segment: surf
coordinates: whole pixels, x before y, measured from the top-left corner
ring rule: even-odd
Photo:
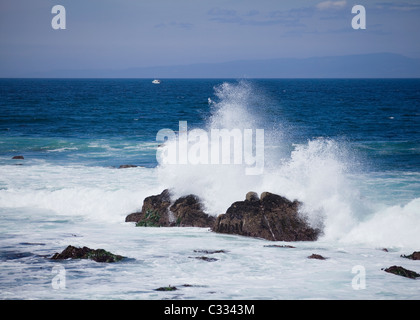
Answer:
[[[209,98],[210,114],[202,128],[206,130],[225,128],[231,130],[235,128],[263,128],[266,134],[264,174],[256,176],[246,176],[241,165],[223,165],[205,166],[188,163],[177,165],[159,164],[157,168],[158,179],[161,186],[172,189],[175,197],[191,194],[195,194],[202,198],[208,212],[216,216],[224,212],[235,201],[243,200],[246,193],[252,191],[259,193],[267,191],[283,195],[292,200],[298,200],[304,204],[299,211],[314,227],[323,227],[322,241],[364,242],[375,245],[411,245],[420,242],[417,227],[420,217],[414,213],[413,207],[417,208],[418,204],[415,198],[408,204],[395,204],[379,209],[378,201],[369,195],[369,190],[360,190],[361,181],[354,178],[360,172],[364,172],[363,161],[359,159],[356,151],[345,140],[340,141],[327,137],[315,137],[302,143],[291,140],[292,135],[284,131],[287,126],[280,120],[275,127],[272,121],[264,119],[264,113],[253,107],[254,103],[261,103],[270,100],[247,80],[234,83],[226,82],[214,88],[216,98]],[[389,237],[396,233],[395,226],[402,219],[400,236]],[[377,223],[383,225],[379,231],[372,227]],[[384,219],[390,224],[384,227]],[[277,106],[281,111],[281,100]],[[411,213],[404,216],[406,211]]]

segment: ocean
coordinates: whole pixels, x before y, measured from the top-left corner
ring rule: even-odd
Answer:
[[[171,299],[274,300],[303,299],[420,299],[419,282],[384,272],[384,268],[397,265],[420,273],[420,262],[400,257],[420,250],[420,79],[162,79],[161,85],[152,84],[152,79],[0,79],[0,299],[128,299],[151,300]],[[233,202],[243,200],[248,191],[260,192],[269,191],[303,203],[301,212],[313,226],[322,226],[324,234],[315,242],[277,242],[240,236],[215,233],[205,228],[165,228],[139,227],[124,221],[127,215],[140,209],[146,196],[159,194],[168,187],[176,197],[195,193],[202,199],[208,213],[216,216],[224,212]],[[181,121],[188,124],[188,130],[197,129],[207,132],[212,128],[264,130],[264,165],[261,174],[245,174],[249,163],[213,164],[180,163],[172,164],[158,162],[157,151],[161,142],[156,140],[158,131],[165,129],[178,133]],[[85,260],[52,261],[48,258],[69,245],[101,248],[126,257],[124,261],[108,264]],[[216,261],[196,259],[202,250],[224,250],[211,255]],[[158,291],[154,289],[171,285],[178,287],[177,291]],[[307,259],[313,253],[323,255],[327,260]],[[57,285],[57,276],[61,276],[61,285]],[[21,155],[25,159],[11,159]]]

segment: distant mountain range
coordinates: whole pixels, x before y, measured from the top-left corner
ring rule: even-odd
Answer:
[[[325,57],[315,57],[302,59],[296,58],[287,58],[264,60],[242,60],[219,63],[205,63],[182,65],[133,68],[121,70],[59,70],[29,75],[33,77],[72,78],[162,78],[420,78],[420,59],[412,59],[399,54],[383,53],[377,54],[369,54]]]

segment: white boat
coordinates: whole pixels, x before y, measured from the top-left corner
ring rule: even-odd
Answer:
[[[159,84],[162,82],[160,80],[156,79],[151,82],[154,84]]]

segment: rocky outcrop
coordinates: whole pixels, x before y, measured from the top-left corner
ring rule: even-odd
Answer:
[[[153,227],[199,227],[210,228],[215,232],[248,236],[277,241],[315,241],[320,233],[319,229],[312,228],[298,213],[299,202],[289,200],[278,195],[267,192],[262,193],[260,197],[254,192],[247,192],[245,200],[233,203],[227,211],[216,218],[206,213],[200,198],[195,195],[184,196],[172,201],[170,193],[167,188],[160,195],[156,195],[145,198],[141,211],[130,214],[126,217],[126,222],[135,222],[136,226]]]
[[[122,256],[113,254],[103,249],[91,249],[87,247],[78,248],[70,245],[60,253],[56,253],[50,258],[53,260],[77,259],[89,259],[93,260],[97,262],[116,262],[125,258]]]
[[[173,218],[176,226],[185,227],[212,227],[215,221],[215,217],[209,215],[203,211],[203,206],[198,197],[194,195],[187,195],[189,196],[182,197],[176,200],[174,204],[169,208],[170,213],[173,214]]]
[[[381,269],[384,270],[386,272],[401,276],[406,277],[411,279],[415,279],[419,277],[420,277],[420,274],[410,270],[408,270],[400,266],[392,266],[390,267],[385,269]]]
[[[148,226],[153,227],[164,226],[168,226],[171,224],[170,219],[168,212],[168,209],[171,204],[171,200],[169,190],[166,189],[159,195],[150,196],[144,199],[142,209],[141,211],[130,214],[126,217],[126,222],[135,222],[137,226]]]
[[[401,255],[401,257],[406,258],[413,260],[420,260],[420,251],[415,252],[417,251],[413,252],[412,254],[408,255]]]
[[[215,217],[211,216],[204,212],[203,206],[199,198],[194,195],[183,196],[172,203],[169,190],[166,189],[159,195],[152,196],[145,198],[141,212],[132,213],[126,217],[126,222],[135,222],[136,226],[163,227],[173,227],[177,226],[182,227],[204,227],[211,228],[215,221]]]
[[[320,230],[312,228],[308,224],[298,213],[298,208],[300,204],[298,201],[291,201],[281,196],[264,191],[259,199],[254,193],[248,193],[245,201],[239,201],[232,204],[225,213],[218,216],[212,231],[220,233],[234,234],[261,238],[276,241],[315,241],[320,233]]]

